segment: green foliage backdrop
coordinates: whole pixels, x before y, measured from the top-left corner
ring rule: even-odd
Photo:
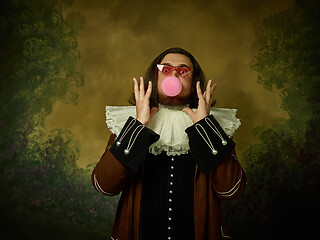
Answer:
[[[110,233],[118,198],[109,198],[97,194],[91,185],[90,177],[92,166],[82,169],[75,163],[79,157],[80,144],[69,131],[57,129],[45,136],[45,118],[51,113],[53,104],[59,101],[74,105],[77,101],[77,88],[83,86],[83,77],[74,70],[80,57],[76,37],[85,20],[80,13],[72,13],[65,17],[61,12],[73,2],[66,0],[30,1],[1,1],[0,10],[0,29],[1,33],[0,66],[1,71],[0,86],[0,169],[1,191],[0,199],[1,225],[3,229],[0,233],[1,239],[107,239]],[[308,239],[314,236],[319,212],[319,135],[320,53],[320,5],[318,0],[298,1],[296,6],[285,11],[268,17],[264,22],[260,46],[260,50],[252,61],[252,67],[258,74],[258,81],[267,88],[280,90],[282,101],[281,106],[288,114],[289,118],[280,120],[270,128],[261,127],[255,130],[261,140],[260,144],[252,145],[243,155],[243,164],[248,176],[248,184],[245,194],[238,200],[224,203],[225,214],[234,239]]]
[[[276,123],[270,128],[260,128],[256,130],[262,143],[251,146],[244,154],[242,158],[248,177],[248,186],[243,198],[233,203],[227,203],[226,207],[233,230],[238,239],[310,239],[316,236],[316,226],[319,221],[320,183],[320,151],[319,146],[320,134],[319,130],[320,122],[320,48],[320,2],[316,0],[297,1],[296,6],[278,14],[272,15],[265,19],[259,52],[252,62],[252,67],[258,74],[258,81],[270,90],[274,88],[279,89],[282,101],[281,106],[289,115],[289,119],[283,120]]]
[[[90,182],[90,175],[92,168],[82,169],[75,163],[79,156],[80,144],[73,137],[71,132],[57,129],[51,132],[47,137],[45,133],[45,118],[51,113],[53,105],[57,100],[70,104],[75,104],[77,100],[77,88],[83,85],[83,77],[75,71],[75,65],[80,57],[76,39],[77,27],[74,23],[75,17],[78,23],[84,23],[84,18],[77,13],[72,13],[64,18],[62,12],[64,8],[69,7],[72,2],[65,0],[37,1],[33,0],[27,1],[1,1],[0,12],[1,48],[0,52],[1,58],[0,63],[1,75],[0,106],[1,110],[0,125],[1,132],[0,139],[0,176],[1,186],[0,205],[2,230],[0,234],[1,239],[105,239],[109,234],[114,214],[117,198],[113,199],[103,198],[97,195]]]

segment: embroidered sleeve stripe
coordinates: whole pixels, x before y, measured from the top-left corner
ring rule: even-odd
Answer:
[[[112,196],[112,194],[106,192],[102,189],[97,180],[95,174],[94,175],[94,182],[96,190],[101,193],[105,195]]]
[[[225,235],[224,234],[222,226],[220,226],[221,230],[222,237],[224,238],[233,239],[229,236]]]
[[[235,158],[234,159],[238,161],[238,159],[236,155],[234,154],[231,155]]]
[[[137,138],[140,133],[144,128],[146,126],[142,125],[138,125],[140,126],[137,126],[131,135],[127,146],[127,150],[131,150],[131,149],[135,142]],[[139,128],[140,128],[141,126],[141,128],[137,133],[133,140],[133,142],[132,139],[132,138],[134,134],[137,130]],[[132,143],[130,142],[132,141]]]
[[[241,174],[240,178],[237,182],[229,191],[223,192],[216,192],[222,196],[227,197],[231,196],[239,189],[242,178],[242,172],[241,170]]]
[[[208,126],[212,129],[215,134],[219,136],[219,138],[223,139],[222,135],[217,128],[213,122],[207,117],[206,116],[205,120]]]

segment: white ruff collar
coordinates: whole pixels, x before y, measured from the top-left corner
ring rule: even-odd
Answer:
[[[147,127],[160,135],[160,139],[149,147],[149,152],[155,155],[159,155],[162,151],[166,151],[167,155],[171,156],[189,153],[188,152],[189,148],[188,137],[185,131],[185,129],[193,125],[192,121],[188,114],[181,111],[185,106],[168,107],[168,106],[159,105],[158,111],[153,117],[152,121]],[[106,122],[109,129],[112,133],[118,136],[129,116],[136,117],[136,106],[106,106]],[[237,109],[217,108],[211,108],[210,112],[219,123],[228,136],[232,136],[241,124],[240,119],[236,118]]]

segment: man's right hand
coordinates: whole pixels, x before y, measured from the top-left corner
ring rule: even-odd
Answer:
[[[134,85],[134,91],[136,103],[136,119],[145,125],[149,124],[152,120],[152,116],[157,112],[157,108],[153,107],[150,111],[150,98],[152,90],[152,83],[153,82],[149,81],[147,90],[145,93],[144,86],[144,81],[143,77],[140,77],[140,84],[139,84],[137,79],[133,77]]]

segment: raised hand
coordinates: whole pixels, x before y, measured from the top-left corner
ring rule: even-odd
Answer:
[[[136,116],[137,120],[146,125],[151,122],[152,118],[153,115],[157,112],[157,108],[155,107],[150,110],[150,98],[152,90],[152,83],[153,82],[149,81],[147,90],[145,93],[144,86],[144,81],[143,77],[140,77],[140,85],[135,77],[134,79],[133,77],[134,85],[134,91],[136,103]]]
[[[209,80],[205,91],[202,95],[202,92],[200,86],[200,82],[198,81],[196,85],[196,89],[199,100],[198,103],[198,107],[196,111],[194,112],[189,108],[188,107],[183,109],[182,111],[186,112],[190,117],[194,123],[198,122],[200,120],[209,115],[210,111],[211,105],[214,99],[213,97],[215,88],[216,88],[216,84],[215,84],[211,87],[212,80]]]

